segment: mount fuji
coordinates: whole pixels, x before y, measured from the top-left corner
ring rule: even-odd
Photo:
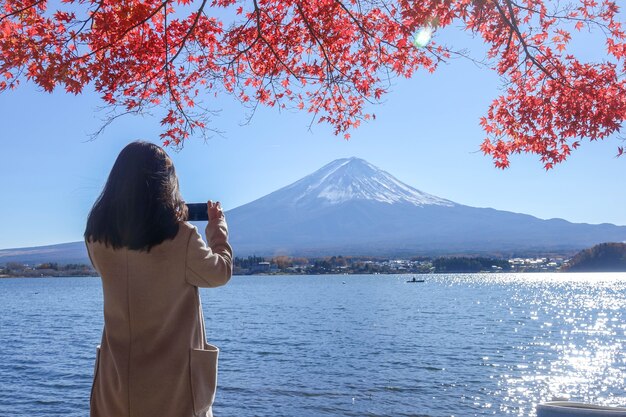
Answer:
[[[548,252],[570,253],[604,242],[626,242],[626,226],[577,224],[560,219],[542,220],[532,216],[486,208],[477,208],[464,205],[426,193],[401,182],[390,174],[358,158],[336,160],[296,182],[254,201],[226,212],[231,243],[237,256],[282,254],[310,256],[343,255],[398,256],[461,254],[473,255],[488,254],[493,255],[540,254]],[[72,263],[89,262],[83,241],[49,246],[0,250],[0,264],[8,262],[27,262],[32,264],[46,262]],[[197,223],[199,230],[203,230],[205,224]]]
[[[283,254],[318,255],[427,255],[453,253],[494,253],[507,254],[552,251],[573,251],[602,242],[626,240],[626,227],[609,224],[596,225],[571,223],[561,219],[542,220],[532,216],[486,208],[470,207],[426,193],[401,182],[390,174],[361,159],[350,158],[336,160],[296,182],[254,201],[227,212],[231,242],[238,256]]]

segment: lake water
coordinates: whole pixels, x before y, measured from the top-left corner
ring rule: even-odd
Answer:
[[[406,276],[290,276],[234,277],[226,287],[202,290],[208,339],[221,348],[218,390],[214,411],[216,416],[499,416],[533,416],[535,404],[556,396],[608,405],[626,405],[626,274],[461,274],[425,276],[426,283],[406,283]],[[101,287],[99,278],[0,279],[0,416],[87,416],[96,345],[100,342],[102,323]]]

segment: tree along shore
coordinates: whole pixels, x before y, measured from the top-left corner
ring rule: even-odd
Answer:
[[[569,263],[565,266],[564,270],[570,272],[621,272],[626,271],[626,243],[602,243],[580,252],[573,257]]]
[[[408,259],[344,256],[335,256],[320,258],[313,258],[280,256],[268,258],[256,256],[251,256],[246,258],[236,258],[234,270],[235,275],[284,274],[317,275],[322,274],[394,274],[409,273],[414,274],[437,273],[466,273],[489,272],[553,272],[558,270],[567,259],[561,258],[516,258],[508,259],[485,257],[416,257]]]
[[[99,276],[92,266],[87,264],[61,264],[54,262],[50,262],[34,265],[30,265],[17,262],[10,262],[0,267],[0,278],[23,277],[71,277],[75,276],[86,277],[95,277]]]

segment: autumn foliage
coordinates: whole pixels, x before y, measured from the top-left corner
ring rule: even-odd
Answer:
[[[157,107],[163,108],[163,144],[179,147],[191,132],[211,130],[211,111],[222,94],[230,94],[254,108],[258,104],[309,111],[318,121],[331,124],[337,133],[349,137],[349,131],[373,116],[367,103],[378,101],[388,90],[393,77],[411,77],[419,68],[434,72],[440,63],[459,54],[453,47],[437,43],[437,32],[449,27],[459,27],[482,38],[488,49],[488,64],[502,77],[505,87],[501,96],[495,99],[480,122],[487,134],[481,150],[493,157],[497,166],[507,167],[512,153],[528,152],[539,155],[547,169],[564,160],[584,139],[599,140],[619,131],[626,114],[626,42],[616,2],[607,0],[585,0],[566,2],[535,0],[261,0],[242,1],[228,0],[65,0],[54,2],[39,0],[0,0],[0,90],[14,88],[25,78],[49,91],[59,87],[78,95],[85,87],[94,88],[117,115],[144,112]],[[606,54],[602,62],[586,62],[570,53],[571,36],[593,31],[603,37]],[[412,41],[417,32],[424,28],[434,31],[433,41],[417,48]]]

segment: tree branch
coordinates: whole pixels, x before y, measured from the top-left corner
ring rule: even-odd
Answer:
[[[22,8],[12,12],[4,15],[0,17],[0,23],[4,20],[19,14],[38,5],[39,4],[44,3],[48,0],[38,0],[36,1],[30,5],[26,6]]]

